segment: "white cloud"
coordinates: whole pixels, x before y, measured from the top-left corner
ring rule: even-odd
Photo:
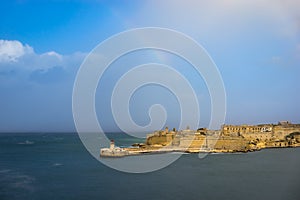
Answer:
[[[34,48],[28,45],[23,45],[20,41],[14,40],[0,40],[0,71],[8,71],[13,70],[24,71],[45,70],[55,67],[62,67],[66,70],[71,70],[80,66],[81,62],[86,55],[87,54],[78,52],[68,55],[62,55],[54,51],[51,51],[40,54],[34,53]]]
[[[26,54],[31,54],[35,51],[32,50],[34,49],[28,45],[24,45],[20,42],[15,40],[9,41],[11,40],[0,40],[0,62],[17,62],[19,58],[25,55]]]
[[[62,59],[62,55],[58,54],[57,52],[52,51],[45,53],[40,56],[44,56],[47,57],[47,56],[60,59],[61,61]]]

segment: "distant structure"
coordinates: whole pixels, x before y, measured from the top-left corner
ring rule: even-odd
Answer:
[[[222,134],[224,135],[241,134],[251,133],[266,132],[272,132],[274,124],[262,124],[260,125],[223,125],[221,128]]]
[[[269,124],[247,125],[248,124],[240,125],[229,125],[227,124],[223,125],[219,131],[209,130],[205,128],[200,128],[196,130],[192,130],[187,127],[187,129],[178,131],[168,131],[168,127],[164,130],[155,132],[147,135],[146,145],[155,147],[162,146],[169,146],[183,148],[188,148],[190,152],[201,147],[206,147],[209,149],[215,149],[215,151],[220,151],[224,152],[231,151],[246,151],[270,147],[283,147],[294,146],[300,142],[300,124],[293,124],[288,121],[279,121],[278,124]]]
[[[114,150],[115,149],[115,145],[114,140],[111,140],[110,145],[110,150]]]
[[[135,144],[133,147],[123,148],[116,147],[114,141],[112,140],[109,148],[104,148],[100,150],[100,156],[114,157],[118,157],[130,155],[135,155],[149,153],[173,152],[173,151],[194,153],[199,152],[213,152],[217,153],[222,152],[244,152],[255,151],[266,148],[300,147],[300,124],[293,124],[288,121],[280,121],[276,124],[240,125],[230,125],[224,124],[220,130],[210,130],[206,128],[200,128],[196,130],[192,130],[188,127],[184,130],[177,130],[174,128],[170,131],[168,127],[163,130],[156,131],[147,135],[145,143]]]
[[[280,121],[279,120],[278,125],[286,126],[291,125],[290,121]]]
[[[110,147],[108,148],[102,148],[100,151],[100,156],[105,157],[121,157],[125,156],[129,154],[125,149],[118,147],[115,146],[115,144],[114,140],[111,140],[110,143]]]
[[[221,128],[221,134],[225,136],[242,136],[243,138],[251,140],[251,139],[270,140],[274,140],[275,138],[278,140],[285,140],[287,135],[294,132],[300,132],[300,124],[292,124],[291,122],[287,121],[279,121],[278,124],[270,124],[248,125],[223,125]]]

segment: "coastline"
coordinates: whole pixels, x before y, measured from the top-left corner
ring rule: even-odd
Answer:
[[[177,148],[171,149],[144,149],[138,149],[129,147],[125,148],[121,148],[128,153],[125,154],[119,154],[115,152],[111,154],[107,155],[101,155],[101,157],[114,157],[119,158],[117,157],[132,156],[144,155],[163,154],[169,153],[194,154],[202,153],[215,154],[244,154],[269,149],[273,149],[292,148],[299,148],[300,144],[296,146],[275,147],[268,147],[257,149],[252,149],[243,151],[237,150],[218,150],[214,149],[210,150],[198,149],[175,149]]]
[[[175,128],[171,131],[169,131],[167,126],[165,130],[158,131],[148,134],[145,143],[136,143],[129,147],[124,148],[116,147],[113,140],[111,142],[109,148],[104,148],[100,149],[100,157],[119,157],[137,155],[156,154],[176,152],[181,153],[244,153],[256,151],[269,148],[291,148],[300,147],[300,124],[292,124],[287,121],[276,124],[244,125],[240,125],[236,126],[232,125],[223,125],[220,130],[209,130],[205,128],[200,128],[196,130],[187,129],[178,131]]]

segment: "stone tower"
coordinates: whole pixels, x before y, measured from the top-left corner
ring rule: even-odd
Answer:
[[[111,140],[110,144],[110,148],[112,151],[115,147],[115,145],[114,140]]]

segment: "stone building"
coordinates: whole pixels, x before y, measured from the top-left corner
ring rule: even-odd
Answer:
[[[293,124],[288,121],[281,121],[277,123],[279,124],[271,124],[249,125],[223,125],[221,128],[221,134],[225,136],[241,136],[248,140],[268,141],[273,140],[285,140],[288,135],[292,133],[299,132],[300,132],[300,124]]]
[[[272,132],[274,124],[262,124],[260,125],[223,125],[221,128],[221,133],[224,135],[240,135],[248,133],[259,133],[268,132]]]

